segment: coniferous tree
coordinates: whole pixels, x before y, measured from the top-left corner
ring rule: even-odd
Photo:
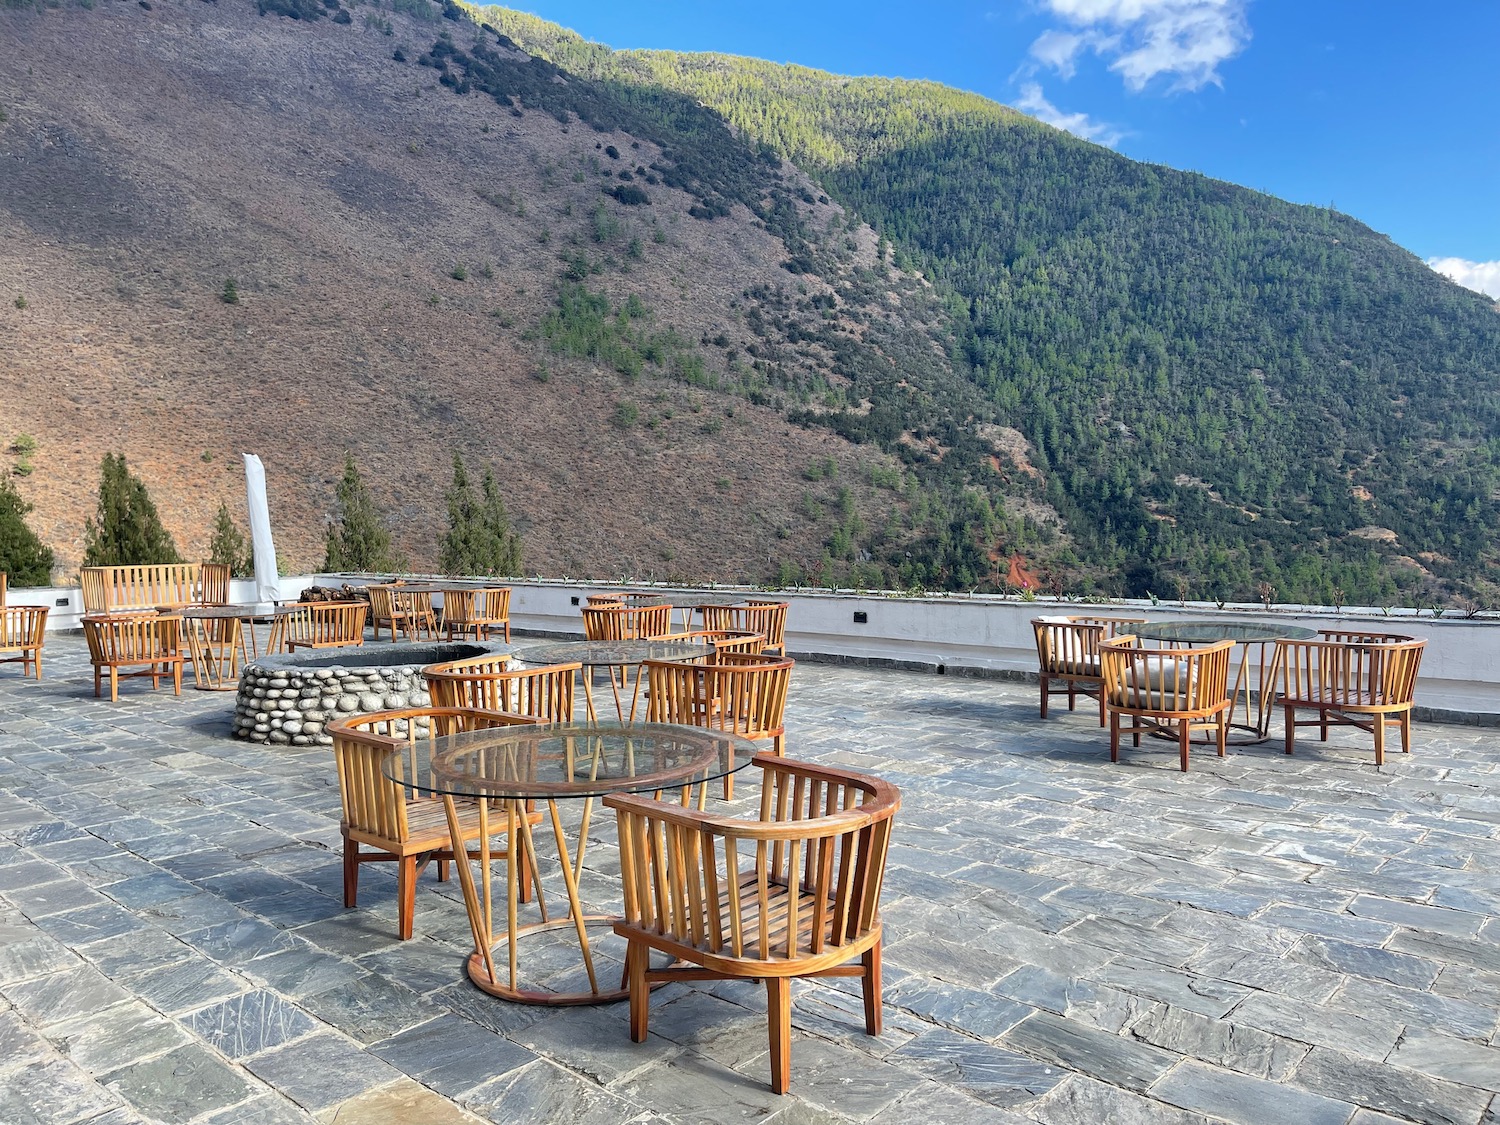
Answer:
[[[7,574],[9,584],[17,586],[44,586],[49,584],[54,559],[52,550],[46,547],[27,524],[25,517],[34,507],[22,498],[13,483],[7,478],[0,476],[0,571]]]
[[[327,528],[324,570],[332,572],[389,572],[403,570],[403,563],[392,548],[391,535],[357,468],[351,453],[346,453],[345,470],[335,493],[340,518]]]
[[[226,504],[222,500],[216,516],[209,549],[209,562],[230,565],[233,576],[244,577],[253,574],[253,554],[244,535],[233,522]]]
[[[480,568],[481,524],[481,509],[472,489],[460,454],[455,451],[453,481],[446,497],[450,526],[440,542],[440,569],[448,575],[470,575],[487,573]]]
[[[161,522],[156,508],[143,482],[129,471],[123,454],[106,454],[102,462],[97,514],[86,523],[84,566],[139,565],[180,562],[172,537]]]
[[[515,576],[521,574],[523,550],[520,534],[513,529],[492,468],[487,467],[482,484],[482,501],[480,519],[484,534],[486,568],[478,573],[506,576]]]

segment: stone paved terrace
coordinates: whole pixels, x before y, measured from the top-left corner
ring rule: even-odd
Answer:
[[[225,736],[232,696],[125,685],[121,703],[96,702],[80,637],[50,637],[42,685],[0,671],[0,1122],[422,1122],[818,1122],[1279,1123],[1500,1122],[1500,754],[1494,733],[1456,726],[1419,726],[1412,756],[1393,754],[1382,771],[1353,730],[1286,760],[1272,742],[1178,772],[1171,745],[1145,747],[1114,766],[1089,711],[1037,720],[1034,688],[1011,683],[802,663],[794,673],[789,744],[793,756],[871,769],[904,788],[886,891],[886,1033],[866,1038],[850,983],[796,985],[792,1094],[769,1093],[763,989],[748,982],[657,992],[649,1043],[629,1043],[624,1006],[547,1010],[509,1005],[481,994],[460,977],[469,935],[456,883],[421,882],[414,941],[395,940],[393,879],[379,867],[364,868],[359,910],[341,908],[337,793],[328,750],[253,747]],[[612,823],[596,818],[584,892],[602,906],[613,897]]]

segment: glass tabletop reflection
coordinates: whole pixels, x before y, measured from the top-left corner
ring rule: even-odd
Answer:
[[[1269,624],[1244,622],[1192,621],[1158,621],[1129,626],[1127,631],[1143,639],[1172,643],[1209,644],[1224,640],[1240,643],[1270,643],[1276,640],[1307,640],[1317,636],[1316,630],[1288,624]]]
[[[385,776],[402,785],[432,795],[520,800],[597,797],[611,793],[649,791],[711,781],[747,766],[759,748],[754,742],[723,732],[679,725],[603,723],[537,726],[523,725],[462,732],[423,740],[392,750],[382,765]]]

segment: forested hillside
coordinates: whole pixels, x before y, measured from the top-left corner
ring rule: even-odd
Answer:
[[[838,76],[727,56],[611,51],[525,14],[485,7],[479,16],[526,49],[578,74],[645,96],[675,90],[719,111],[748,141],[795,161],[892,244],[894,263],[919,270],[938,286],[952,313],[961,376],[980,390],[995,421],[1024,432],[1037,475],[1013,474],[1064,516],[1071,543],[1060,559],[1111,591],[1247,598],[1266,583],[1280,600],[1414,601],[1457,589],[1487,601],[1495,589],[1500,396],[1500,317],[1492,303],[1437,276],[1412,255],[1349,216],[1283,201],[1190,173],[1136,163],[987,101],[928,83]],[[832,411],[801,417],[894,446],[903,436]],[[897,389],[875,387],[866,415],[903,409]],[[986,457],[978,444],[960,445],[941,457]]]

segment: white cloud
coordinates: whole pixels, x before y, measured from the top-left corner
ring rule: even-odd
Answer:
[[[1045,97],[1041,88],[1037,83],[1030,82],[1022,84],[1020,96],[1015,103],[1016,107],[1048,124],[1071,133],[1079,137],[1112,147],[1123,137],[1123,131],[1107,123],[1094,121],[1085,113],[1070,113],[1060,110]]]
[[[1455,257],[1434,257],[1426,260],[1429,267],[1460,285],[1500,300],[1500,261],[1477,262]]]
[[[1109,60],[1109,68],[1120,75],[1129,89],[1140,92],[1157,76],[1171,76],[1173,90],[1193,91],[1209,84],[1221,84],[1218,65],[1242,51],[1251,39],[1244,8],[1246,0],[1039,0],[1045,8],[1071,26],[1071,30],[1048,29],[1032,45],[1030,53],[1035,65],[1051,67],[1066,79],[1073,75],[1078,55],[1086,48]]]

